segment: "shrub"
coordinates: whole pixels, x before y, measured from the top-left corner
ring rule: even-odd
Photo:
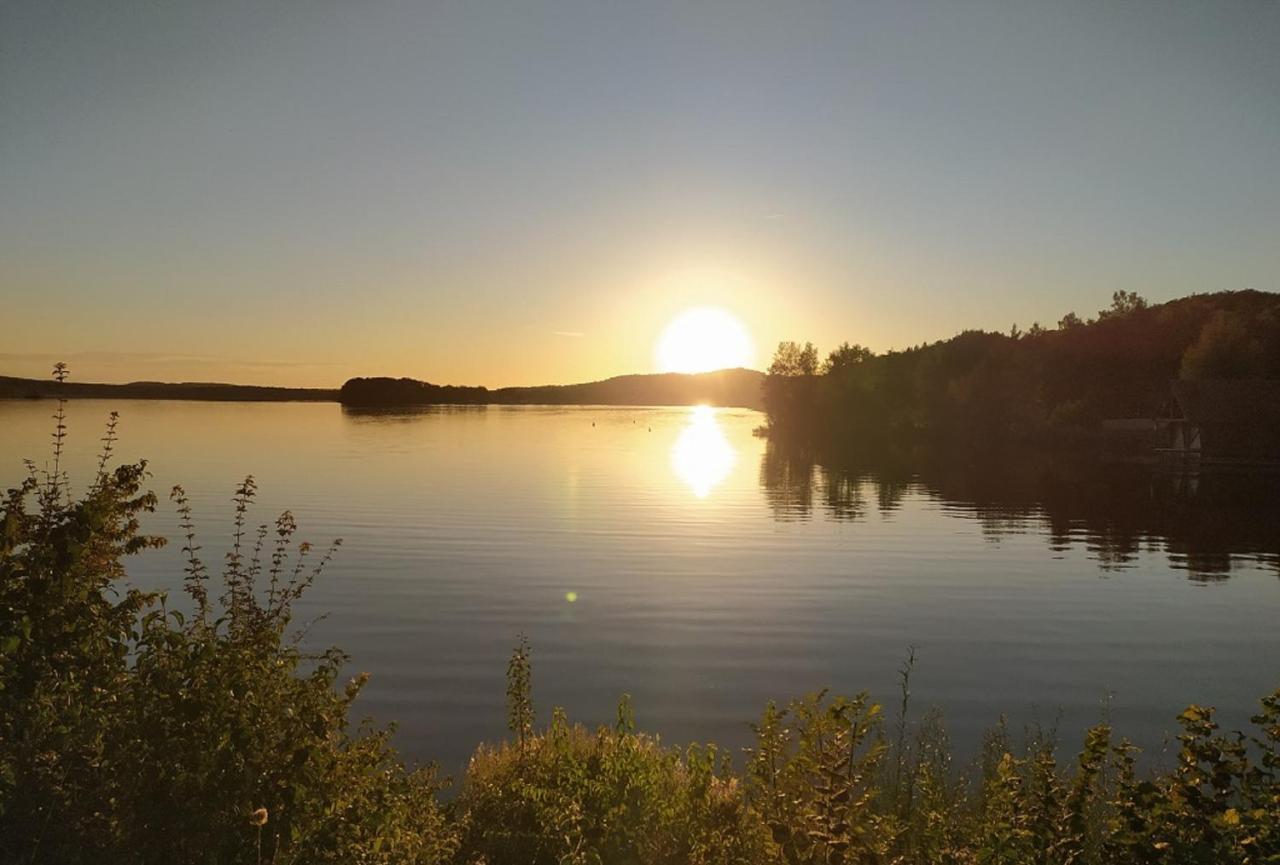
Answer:
[[[10,490],[0,513],[0,862],[444,862],[456,847],[434,795],[439,787],[432,768],[408,771],[389,746],[389,730],[365,727],[349,732],[348,711],[364,679],[335,688],[346,656],[336,649],[308,655],[287,632],[293,603],[319,574],[329,554],[310,567],[307,544],[293,545],[294,519],[287,513],[257,531],[248,549],[246,522],[255,487],[248,478],[236,493],[236,538],[212,597],[212,586],[195,544],[189,505],[180,487],[173,492],[188,533],[186,590],[194,610],[189,616],[168,607],[166,597],[123,586],[124,557],[162,542],[139,534],[139,515],[156,507],[155,495],[141,492],[146,463],[106,469],[114,434],[114,415],[97,477],[83,498],[74,499],[59,466],[63,428],[60,408],[53,467]]]
[[[468,860],[498,865],[653,863],[734,863],[764,861],[767,845],[760,822],[747,803],[744,788],[715,747],[667,748],[656,738],[635,731],[629,698],[620,700],[616,725],[592,730],[569,722],[561,708],[554,710],[549,728],[537,733],[532,728],[531,675],[527,642],[522,641],[515,651],[508,672],[509,725],[515,741],[495,746],[481,746],[471,759],[455,810]]]

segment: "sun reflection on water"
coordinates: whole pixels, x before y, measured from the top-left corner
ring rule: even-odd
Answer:
[[[699,405],[692,409],[688,425],[682,430],[671,450],[671,462],[674,472],[692,491],[698,498],[704,498],[729,475],[737,459],[737,453],[725,436],[715,417],[716,410],[708,406]]]

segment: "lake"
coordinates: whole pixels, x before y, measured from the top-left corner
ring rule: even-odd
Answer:
[[[242,476],[253,473],[261,490],[252,518],[265,524],[286,507],[296,513],[302,537],[320,544],[339,536],[345,544],[300,608],[311,645],[339,644],[352,654],[351,671],[373,674],[355,713],[400,722],[397,743],[411,759],[436,759],[455,777],[476,741],[505,735],[504,666],[519,633],[534,646],[534,697],[542,720],[559,704],[579,721],[611,721],[619,694],[631,693],[639,725],[671,742],[714,740],[737,749],[765,703],[819,688],[869,692],[892,708],[897,702],[897,672],[910,646],[917,646],[912,712],[940,707],[960,753],[973,754],[983,731],[1005,713],[1013,726],[1059,723],[1067,745],[1075,749],[1084,727],[1105,715],[1157,760],[1177,712],[1191,701],[1218,706],[1224,724],[1243,725],[1261,695],[1280,685],[1280,491],[1275,476],[1163,473],[1141,466],[1075,466],[1049,458],[985,456],[982,461],[927,458],[871,467],[788,452],[753,434],[763,416],[736,409],[500,407],[357,413],[333,404],[82,401],[70,402],[67,465],[80,489],[90,477],[106,414],[121,411],[119,458],[148,458],[158,494],[181,482],[191,496],[207,563],[217,565],[230,540],[231,494]],[[24,457],[46,458],[55,404],[47,401],[0,402],[0,484],[18,483]],[[144,589],[180,586],[182,559],[179,543],[130,560],[130,578]],[[174,511],[165,500],[146,528],[177,539]]]

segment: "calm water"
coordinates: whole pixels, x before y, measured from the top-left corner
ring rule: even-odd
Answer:
[[[903,464],[874,470],[829,466],[772,448],[751,433],[762,416],[737,410],[502,407],[356,415],[335,405],[80,401],[69,404],[72,478],[87,479],[105,414],[122,412],[120,457],[149,459],[157,492],[181,481],[193,498],[208,562],[216,563],[228,539],[231,490],[246,473],[260,482],[259,523],[290,507],[310,540],[345,539],[339,557],[306,600],[303,618],[329,614],[309,631],[312,643],[342,645],[373,678],[359,704],[368,715],[401,722],[398,743],[409,754],[457,770],[476,741],[504,734],[504,669],[515,635],[527,632],[535,647],[535,699],[543,716],[556,704],[581,721],[610,720],[619,693],[633,694],[640,724],[671,741],[708,740],[740,747],[764,702],[824,686],[896,700],[895,674],[909,645],[919,646],[913,697],[916,708],[941,707],[960,750],[969,751],[1002,712],[1018,723],[1058,718],[1071,741],[1104,710],[1137,742],[1158,751],[1177,711],[1192,700],[1218,706],[1226,723],[1242,724],[1259,696],[1280,684],[1280,498],[1274,477],[1180,477],[1120,466],[1093,473],[1043,460]],[[21,458],[46,455],[51,402],[0,402],[0,483],[11,486],[22,474]],[[182,569],[177,545],[132,560],[131,578],[142,587],[174,587]],[[173,513],[165,507],[148,528],[176,537]]]

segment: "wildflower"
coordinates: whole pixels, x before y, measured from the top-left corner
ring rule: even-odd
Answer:
[[[260,807],[250,814],[250,824],[259,827],[266,825],[268,821],[268,810],[264,807]]]

